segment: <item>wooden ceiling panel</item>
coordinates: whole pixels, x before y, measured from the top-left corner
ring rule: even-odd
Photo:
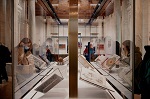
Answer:
[[[97,4],[98,4],[99,0],[78,0],[79,14],[79,19],[90,19],[90,18],[94,11]],[[69,0],[49,0],[53,7],[59,19],[69,19]],[[45,14],[48,16],[52,16],[53,17],[51,10],[50,12],[49,10],[43,2],[45,0],[38,0],[38,2],[36,4],[36,15],[44,15],[42,14],[46,15]],[[114,3],[111,3],[112,0],[107,0],[107,1],[101,10],[98,16],[107,16],[113,13],[114,9]],[[119,0],[121,1],[123,0]]]

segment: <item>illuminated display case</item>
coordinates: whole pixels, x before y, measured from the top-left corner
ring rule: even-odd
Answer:
[[[78,52],[78,73],[78,98],[97,98],[114,99],[112,98],[121,99],[132,99],[132,83],[133,51],[133,45],[132,47],[133,39],[133,0],[124,0],[122,1],[112,0],[112,2],[106,3],[108,7],[105,12],[109,12],[104,14],[103,11],[100,11],[100,15],[94,20],[92,24],[86,24],[87,20],[90,16],[84,17],[80,16],[82,8],[79,7],[78,32],[78,39],[76,43]],[[14,47],[14,78],[15,84],[14,95],[16,99],[20,98],[24,99],[35,98],[33,99],[42,98],[58,98],[69,99],[69,90],[69,56],[69,52],[68,27],[68,19],[60,19],[64,24],[59,25],[45,11],[44,5],[48,6],[47,0],[39,0],[36,2],[33,0],[29,1],[25,0],[16,1],[14,20],[15,18]],[[89,41],[93,49],[94,56],[89,63],[83,55],[85,48],[88,44]],[[124,53],[123,41],[130,40],[129,44],[130,48],[128,55]],[[52,62],[47,60],[47,47],[53,56]],[[120,43],[119,50],[121,54],[114,56],[117,54],[116,51],[118,48],[116,42],[117,41]],[[97,6],[90,5],[89,8],[93,9]],[[63,59],[63,65],[58,63]],[[68,3],[62,0],[63,1],[59,1],[58,5],[63,2]],[[100,6],[97,1],[94,5]],[[55,74],[55,70],[60,71]],[[36,7],[40,9],[37,12]],[[111,68],[103,68],[107,66]],[[103,0],[104,3],[108,0]],[[128,62],[127,65],[123,63]],[[25,38],[27,41],[22,40]],[[114,9],[112,10],[109,11],[109,9]],[[88,11],[86,14],[89,15]],[[31,51],[28,53],[26,52]]]

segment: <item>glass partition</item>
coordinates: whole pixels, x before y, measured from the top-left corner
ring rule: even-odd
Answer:
[[[98,26],[97,33],[97,37],[99,38],[91,38],[90,40],[96,48],[96,51],[95,51],[97,55],[93,62],[91,60],[91,63],[96,69],[101,74],[107,79],[109,84],[113,85],[118,91],[117,92],[123,97],[125,97],[131,99],[132,97],[132,84],[133,80],[132,79],[132,75],[134,60],[134,46],[133,19],[133,2],[132,0],[128,0],[119,2],[117,0],[113,0],[115,1],[109,3],[106,8],[104,14],[100,9],[99,13],[99,17],[93,21],[93,22],[91,26],[91,31],[93,30],[92,25],[97,22],[97,28]],[[99,6],[101,7],[103,3]],[[93,43],[96,42],[95,44]]]
[[[36,2],[33,0],[16,0],[18,1],[14,1],[14,14],[14,32],[14,59],[14,85],[15,85],[14,89],[14,93],[15,99],[21,98],[25,98],[26,95],[30,93],[29,90],[34,90],[34,86],[36,86],[41,80],[44,76],[52,70],[52,69],[48,67],[51,65],[51,57],[50,60],[48,54],[53,53],[52,44],[52,39],[49,35],[48,27],[49,23],[48,23],[51,19],[50,17],[46,17],[46,13],[42,6],[42,4],[40,1]]]
[[[37,98],[43,97],[46,98],[53,98],[60,97],[57,95],[48,96],[45,94],[54,93],[62,93],[63,97],[69,97],[68,94],[69,78],[68,80],[69,74],[68,75],[69,70],[68,63],[69,63],[68,54],[68,19],[64,19],[62,15],[62,18],[59,13],[61,13],[62,9],[64,6],[64,2],[68,5],[68,2],[64,1],[63,2],[59,1],[58,2],[47,0],[37,0],[39,1],[31,0],[16,0],[18,1],[14,1],[15,6],[14,25],[15,29],[14,38],[14,60],[14,83],[15,81],[14,93],[15,99],[22,98],[22,99]],[[60,20],[58,20],[62,23],[60,23],[59,24],[57,20],[57,19],[59,15]],[[51,12],[56,11],[55,14]],[[67,12],[66,11],[68,17],[68,10]],[[58,6],[60,7],[58,10]],[[68,6],[65,5],[67,8]],[[66,90],[65,92],[63,91]]]

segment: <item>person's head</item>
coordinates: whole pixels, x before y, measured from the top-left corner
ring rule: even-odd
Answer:
[[[20,43],[23,43],[25,47],[26,46],[32,47],[32,43],[30,39],[28,38],[23,38]]]
[[[46,49],[47,51],[49,49],[47,44]]]
[[[125,40],[122,44],[122,48],[125,56],[129,57],[130,55],[130,51],[131,41],[129,40]]]
[[[30,39],[28,38],[23,38],[19,44],[18,47],[24,47],[24,51],[27,52],[28,51],[32,51],[32,43]]]

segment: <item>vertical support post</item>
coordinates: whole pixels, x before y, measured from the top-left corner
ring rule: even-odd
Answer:
[[[12,61],[12,68],[11,66],[12,74],[12,99],[15,99],[15,94],[14,96],[15,88],[15,81],[14,77],[15,79],[14,72],[15,72],[14,65],[14,60],[15,62],[14,57],[14,34],[15,30],[14,32],[15,25],[16,24],[14,24],[16,20],[15,20],[14,16],[15,12],[15,5],[16,5],[14,0],[11,0],[11,47],[12,55],[11,53]]]
[[[35,18],[35,0],[28,0],[28,11],[29,25],[29,36],[32,41],[33,44],[36,43],[36,37],[34,36],[36,36],[35,32],[36,34],[36,30],[35,27],[36,29]]]
[[[69,15],[68,29],[69,43],[68,41],[69,45],[69,97],[72,98],[77,98],[78,96],[78,45],[77,47],[78,43],[78,0],[69,0],[69,10],[70,8]]]
[[[120,2],[122,1],[118,0],[114,0],[114,9],[115,17],[115,21],[116,25],[115,23],[116,33],[116,40],[120,42],[121,42],[121,9],[120,11],[121,7]]]

